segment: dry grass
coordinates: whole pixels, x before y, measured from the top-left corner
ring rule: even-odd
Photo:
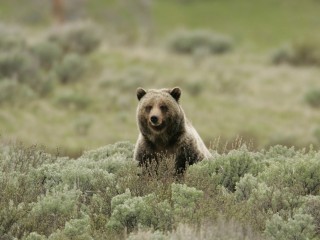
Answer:
[[[210,223],[204,223],[197,227],[184,224],[179,224],[177,228],[173,231],[168,233],[155,232],[151,231],[146,231],[142,229],[130,235],[127,239],[134,240],[139,240],[137,239],[146,240],[150,239],[161,240],[199,240],[240,240],[245,239],[249,240],[254,239],[256,240],[263,239],[262,237],[254,233],[248,228],[242,226],[233,221],[226,221],[221,219],[216,222]]]

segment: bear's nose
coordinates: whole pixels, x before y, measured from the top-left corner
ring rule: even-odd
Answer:
[[[151,116],[151,118],[150,119],[153,124],[157,124],[158,120],[158,117],[156,116]]]

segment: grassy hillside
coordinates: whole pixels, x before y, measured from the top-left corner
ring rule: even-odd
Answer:
[[[76,19],[83,15],[96,20],[90,29],[98,32],[86,32],[72,36],[70,40],[62,40],[75,25],[67,26],[57,33],[62,39],[50,40],[48,36],[53,30],[48,27],[50,22],[50,5],[41,1],[43,10],[40,15],[34,10],[39,2],[35,0],[24,8],[17,7],[17,1],[4,1],[0,8],[0,19],[23,26],[17,29],[12,25],[1,25],[1,42],[14,31],[12,48],[5,45],[0,50],[3,67],[0,74],[1,87],[0,133],[4,141],[15,139],[31,144],[43,144],[53,151],[57,148],[68,155],[79,155],[81,151],[122,140],[134,142],[138,133],[135,121],[136,96],[135,91],[138,86],[148,88],[181,86],[183,92],[181,102],[187,115],[208,145],[221,148],[239,136],[258,149],[278,143],[298,146],[319,145],[319,110],[317,106],[319,88],[318,33],[320,4],[316,1],[248,1],[155,1],[150,5],[144,5],[145,12],[136,6],[144,1],[130,2],[81,1],[68,7],[68,12]],[[207,33],[221,33],[231,40],[232,50],[224,54],[212,54],[203,46],[193,49],[189,54],[180,54],[167,48],[168,36],[173,34],[179,44],[196,42],[193,36],[180,39],[176,28],[195,29],[208,29],[202,41],[211,41]],[[272,64],[275,58],[278,62],[292,56],[296,59],[280,65]],[[94,48],[85,53],[80,44],[88,44]],[[294,42],[293,49],[279,47]],[[46,66],[46,60],[52,62]],[[71,46],[74,41],[78,46]]]
[[[15,104],[3,103],[1,109],[0,120],[3,138],[14,138],[25,142],[43,144],[50,148],[59,148],[74,152],[84,149],[89,149],[124,139],[134,142],[138,133],[135,121],[135,111],[137,103],[135,91],[139,85],[146,88],[167,87],[178,85],[183,89],[181,103],[187,115],[208,145],[213,144],[220,138],[220,142],[223,146],[226,140],[231,140],[240,135],[258,148],[279,143],[300,146],[306,146],[313,142],[317,147],[319,139],[316,134],[319,128],[320,113],[318,109],[310,106],[305,98],[310,89],[319,88],[318,80],[320,69],[316,67],[294,67],[286,65],[276,66],[270,64],[268,56],[236,52],[221,56],[209,56],[199,60],[195,57],[174,55],[161,48],[119,48],[103,46],[97,51],[86,58],[87,72],[81,79],[74,83],[64,84],[55,83],[50,94],[43,98],[36,98]]]

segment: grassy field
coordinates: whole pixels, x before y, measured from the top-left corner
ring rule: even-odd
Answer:
[[[287,42],[309,38],[316,40],[320,40],[320,32],[315,30],[320,26],[318,15],[320,9],[320,5],[318,1],[314,0],[307,0],[303,1],[295,0],[271,0],[267,1],[259,0],[254,1],[250,0],[212,1],[165,0],[161,1],[150,1],[150,4],[143,4],[144,1],[135,1],[140,6],[146,6],[141,10],[131,7],[135,5],[132,1],[94,0],[89,1],[77,0],[70,0],[67,4],[67,10],[72,13],[77,17],[84,16],[94,19],[107,27],[121,22],[120,26],[127,25],[128,32],[132,28],[136,28],[139,21],[135,18],[144,17],[150,19],[150,23],[153,27],[152,33],[155,39],[160,39],[168,34],[177,28],[203,28],[212,29],[230,35],[236,39],[241,45],[246,46],[254,47],[255,50],[271,48]],[[26,24],[40,26],[45,26],[49,23],[50,3],[37,0],[32,0],[29,5],[24,8],[17,7],[19,2],[18,0],[4,0],[1,5],[0,10],[0,18],[6,21],[16,21]],[[111,11],[120,15],[119,19],[109,18]],[[42,11],[37,11],[40,3]],[[79,12],[85,12],[85,14],[75,14]]]
[[[320,9],[320,3],[311,0],[303,1],[281,1],[273,0],[267,1],[259,0],[255,1],[241,0],[239,1],[192,1],[188,4],[181,4],[182,1],[160,1],[155,5],[156,20],[158,24],[160,32],[167,32],[173,28],[179,27],[194,28],[208,28],[231,35],[240,43],[245,46],[255,47],[257,49],[271,48],[278,45],[292,40],[311,37],[319,39],[319,32],[314,30],[319,27],[320,21],[317,15]]]
[[[4,141],[17,140],[32,144],[42,144],[53,150],[57,148],[69,155],[78,155],[81,151],[122,140],[134,142],[138,133],[135,121],[135,109],[137,104],[135,91],[138,86],[149,88],[180,86],[183,92],[181,102],[187,115],[208,145],[213,147],[222,146],[240,136],[255,148],[261,148],[279,143],[301,147],[311,144],[319,145],[319,127],[320,114],[319,109],[311,107],[304,99],[309,90],[320,88],[319,80],[320,70],[319,66],[310,66],[272,65],[271,60],[272,52],[283,44],[297,41],[314,42],[320,37],[318,29],[320,22],[318,15],[320,4],[316,1],[256,1],[243,0],[239,1],[161,1],[155,1],[146,15],[137,10],[131,17],[143,16],[152,20],[151,43],[144,46],[136,36],[130,44],[115,44],[119,31],[107,31],[113,23],[116,27],[119,22],[104,22],[106,12],[116,6],[116,11],[129,10],[129,5],[118,6],[111,2],[107,4],[101,1],[89,1],[85,3],[87,14],[98,22],[102,30],[102,41],[99,48],[84,57],[86,71],[74,83],[68,84],[54,83],[52,92],[44,97],[31,99],[23,103],[1,103],[0,118],[1,136]],[[233,40],[233,51],[223,55],[211,55],[203,54],[179,55],[167,50],[167,35],[181,28],[190,29],[209,29],[225,34]],[[49,12],[48,6],[38,18],[44,20],[32,25],[34,20],[24,22],[24,33],[29,45],[35,45],[42,40],[46,32],[49,16],[43,13]],[[7,21],[17,20],[18,24],[22,24],[20,16],[32,15],[36,0],[30,4],[30,9],[15,8],[16,1],[5,1],[0,8],[1,18]],[[132,25],[124,20],[120,23],[123,31]],[[132,26],[139,33],[138,19]]]
[[[278,143],[301,146],[306,146],[312,143],[318,146],[318,139],[313,135],[319,126],[320,114],[319,110],[311,107],[306,103],[304,97],[307,91],[318,86],[318,77],[320,73],[320,69],[315,67],[299,68],[287,66],[271,66],[266,56],[254,56],[242,53],[231,53],[226,56],[205,58],[200,64],[187,56],[178,56],[165,53],[162,49],[130,48],[113,49],[103,48],[91,56],[89,63],[96,66],[95,61],[99,62],[99,76],[89,77],[74,85],[57,86],[51,96],[44,99],[32,101],[26,105],[13,107],[9,105],[2,106],[0,115],[4,138],[14,138],[30,143],[37,143],[44,144],[50,148],[59,147],[74,152],[84,149],[89,149],[123,139],[134,142],[138,133],[135,121],[135,111],[137,103],[135,92],[136,87],[141,85],[147,88],[153,88],[165,86],[181,86],[183,91],[181,103],[185,110],[187,115],[208,145],[215,143],[219,137],[222,145],[228,140],[241,136],[246,140],[252,142],[255,147],[261,147]],[[76,130],[77,124],[81,124],[81,119],[89,119],[90,125],[86,134],[81,134]],[[88,103],[85,108],[71,106],[79,101],[74,95],[87,99]],[[58,99],[65,95],[70,97],[71,105],[57,104]]]

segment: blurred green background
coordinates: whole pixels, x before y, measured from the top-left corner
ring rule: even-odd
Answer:
[[[28,0],[27,4],[17,0],[2,0],[0,6],[0,126],[1,142],[20,141],[27,144],[40,144],[52,151],[58,151],[71,156],[78,156],[82,151],[122,140],[136,141],[138,133],[135,117],[137,102],[135,94],[136,87],[152,88],[181,86],[182,90],[181,103],[188,117],[209,147],[222,149],[230,146],[235,139],[243,138],[254,150],[277,144],[301,147],[312,145],[318,147],[320,142],[320,1],[316,0],[144,0],[47,0]]]

